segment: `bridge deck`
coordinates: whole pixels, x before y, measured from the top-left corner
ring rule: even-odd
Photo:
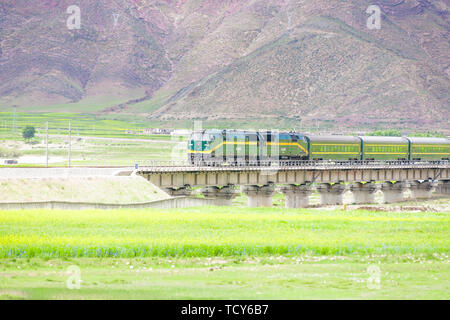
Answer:
[[[338,162],[321,161],[323,162],[307,161],[282,161],[278,162],[264,163],[257,165],[214,165],[214,164],[199,166],[185,164],[179,165],[175,162],[171,163],[165,162],[159,162],[145,166],[141,166],[137,172],[148,173],[175,172],[210,172],[227,171],[231,172],[254,171],[269,171],[288,170],[292,171],[307,170],[355,170],[386,169],[416,169],[420,168],[435,169],[441,169],[450,168],[450,161],[425,162],[409,161],[358,161],[350,162],[346,161]]]
[[[211,166],[165,165],[140,167],[136,172],[159,187],[172,188],[178,188],[186,185],[193,186],[257,185],[272,183],[277,184],[301,184],[307,182],[327,183],[348,182],[389,181],[436,180],[450,180],[450,166],[448,161],[433,162],[414,162],[408,161],[386,162],[365,162],[361,161],[353,162],[301,162],[282,162],[256,166]]]

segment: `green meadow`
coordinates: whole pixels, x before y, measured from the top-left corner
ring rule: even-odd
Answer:
[[[96,299],[323,299],[450,299],[449,264],[448,255],[440,254],[430,257],[422,255],[398,255],[313,256],[305,254],[291,257],[278,255],[261,257],[192,258],[104,258],[76,258],[54,259],[33,258],[27,259],[0,259],[0,299],[77,299],[81,300]],[[75,266],[79,268],[80,289],[70,289],[66,283],[75,284],[71,270]]]
[[[450,219],[447,212],[436,213],[432,212],[407,213],[305,209],[261,208],[254,209],[239,207],[224,208],[209,207],[168,210],[107,210],[62,211],[52,210],[0,211],[0,298],[7,299],[259,299],[449,299],[449,249]],[[66,285],[70,265],[80,268],[82,282],[79,290],[70,290]],[[380,282],[371,283],[374,269]]]
[[[304,253],[320,255],[383,254],[422,254],[447,253],[449,249],[450,219],[447,213],[398,213],[359,211],[293,210],[278,208],[267,208],[255,209],[234,207],[230,208],[211,207],[170,210],[152,209],[145,210],[67,211],[32,210],[28,211],[0,211],[0,258],[20,257],[24,258],[41,257],[114,257],[118,258],[141,257],[194,257],[287,255],[295,255]]]
[[[101,117],[94,114],[62,113],[53,112],[47,113],[27,113],[17,112],[15,117],[13,112],[0,112],[0,134],[14,138],[18,135],[20,136],[22,128],[29,126],[33,126],[38,129],[43,133],[46,127],[46,123],[49,122],[49,134],[54,135],[68,135],[69,123],[71,123],[72,135],[76,135],[106,137],[133,137],[133,135],[126,134],[127,130],[141,130],[147,126],[142,122],[136,121],[125,121],[111,117]]]
[[[10,158],[19,159],[19,164],[14,166],[42,166],[46,164],[46,122],[49,121],[49,163],[53,166],[66,166],[68,162],[69,140],[69,123],[71,123],[71,165],[132,166],[136,163],[144,164],[149,160],[186,160],[186,145],[187,137],[166,135],[149,135],[137,134],[150,126],[144,121],[126,119],[122,120],[109,117],[99,117],[95,115],[62,113],[17,113],[15,123],[13,113],[7,112],[0,112],[0,158]],[[37,135],[30,141],[24,141],[22,134],[22,129],[27,126],[35,126]],[[136,134],[126,133],[130,130]],[[3,161],[0,166],[4,166]]]

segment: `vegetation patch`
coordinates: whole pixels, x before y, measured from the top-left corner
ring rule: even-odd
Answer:
[[[450,230],[448,213],[400,213],[357,211],[330,211],[271,208],[258,209],[210,207],[172,210],[151,209],[141,210],[122,210],[50,211],[46,210],[0,211],[0,257],[194,257],[239,256],[296,255],[306,253],[318,255],[384,254],[419,254],[447,253],[449,249],[448,235]]]

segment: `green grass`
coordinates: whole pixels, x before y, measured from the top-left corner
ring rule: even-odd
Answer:
[[[228,208],[209,207],[173,210],[160,210],[56,211],[37,210],[25,211],[0,211],[0,258],[21,257],[197,257],[235,256],[296,255],[306,253],[319,255],[384,254],[422,254],[447,253],[449,249],[449,213],[399,213],[356,211],[291,210],[276,208],[253,209],[236,207]]]
[[[43,134],[45,130],[47,120],[49,123],[49,134],[53,135],[57,134],[68,135],[69,122],[71,123],[72,131],[72,135],[107,137],[126,138],[139,138],[144,139],[155,138],[145,135],[140,135],[126,134],[127,129],[142,132],[142,129],[149,127],[146,123],[138,118],[122,120],[118,117],[114,118],[110,115],[109,117],[92,114],[70,113],[59,113],[55,112],[43,113],[29,113],[17,112],[15,121],[16,133],[12,130],[14,118],[13,112],[0,112],[0,134],[5,137],[9,137],[12,139],[20,139],[22,129],[26,126],[33,126],[40,129],[40,133]]]
[[[169,135],[152,135],[126,134],[127,129],[140,133],[145,128],[151,127],[144,121],[127,119],[123,120],[110,118],[104,118],[94,115],[66,113],[16,113],[16,132],[12,131],[13,114],[9,112],[0,112],[0,157],[11,158],[16,158],[20,155],[40,157],[34,161],[36,165],[44,166],[46,153],[45,134],[46,121],[49,121],[49,150],[50,164],[54,166],[67,166],[68,144],[68,126],[71,121],[72,133],[72,142],[71,147],[72,165],[119,165],[132,166],[136,163],[146,164],[142,161],[151,160],[174,160],[174,149],[178,141],[183,151],[176,159],[186,160],[186,137],[173,137]],[[37,137],[33,138],[34,145],[24,143],[21,131],[24,126],[33,126],[37,128]],[[7,166],[16,167],[25,165],[19,161],[19,164]]]
[[[135,137],[145,137],[145,139],[125,139],[125,140],[110,138],[97,139],[96,137],[79,137],[75,134],[72,135],[71,152],[72,166],[83,165],[108,165],[115,166],[120,165],[133,166],[136,162],[145,165],[146,160],[163,160],[165,161],[175,159],[186,160],[186,137],[173,137],[165,135],[137,136]],[[19,137],[9,139],[2,136],[0,143],[0,153],[12,154],[13,153],[20,153],[21,156],[29,156],[40,157],[35,164],[45,165],[46,145],[44,136],[35,139],[36,143],[32,145],[24,143]],[[50,165],[55,166],[63,166],[67,165],[68,146],[68,138],[60,136],[49,136],[49,149]],[[10,165],[7,167],[18,167],[26,165],[19,160],[19,165]]]
[[[96,259],[79,258],[59,259],[0,259],[0,299],[256,299],[450,299],[448,255],[440,254],[429,258],[419,255],[407,255],[397,256],[375,255],[350,257],[336,256],[313,256],[303,255],[291,258],[284,256],[274,256],[259,258],[190,258],[176,259],[172,258]],[[67,271],[69,266],[79,266],[81,283],[79,291],[67,289],[66,282],[69,278]],[[368,287],[368,282],[371,276],[367,269],[374,266],[379,268],[380,288]]]
[[[67,135],[68,131],[69,122],[71,122],[72,128],[72,134],[78,133],[84,136],[90,136],[124,138],[153,139],[159,136],[150,136],[127,134],[124,131],[129,130],[142,131],[143,128],[170,128],[189,129],[193,127],[195,121],[202,121],[203,128],[208,129],[216,128],[221,129],[237,128],[257,130],[263,128],[274,128],[274,119],[261,118],[243,119],[232,119],[206,120],[200,117],[196,119],[188,120],[156,120],[150,119],[134,114],[103,114],[52,112],[17,112],[16,117],[16,124],[17,132],[12,133],[13,119],[13,112],[0,112],[0,136],[12,139],[21,139],[21,129],[28,125],[34,126],[41,129],[43,134],[47,120],[49,123],[49,133]],[[276,119],[276,127],[281,130],[290,130],[295,129],[300,131],[317,132],[322,132],[327,125],[325,119],[321,123],[321,128],[300,126],[299,118],[292,119],[285,116],[281,116]],[[152,102],[145,101],[134,106],[138,110],[142,108],[141,104],[148,106],[149,102],[152,106]]]
[[[400,213],[357,211],[336,211],[269,208],[212,207],[171,210],[124,210],[52,211],[46,210],[0,211],[0,299],[449,299],[449,213]],[[81,288],[77,290],[68,289],[69,269],[73,265],[80,269]],[[379,288],[369,286],[372,275],[368,270],[375,267],[379,272]]]
[[[150,183],[141,177],[90,177],[88,178],[74,177],[68,178],[25,179],[0,179],[0,202],[19,202],[62,201],[92,203],[105,203],[126,204],[147,202],[161,200],[169,198],[167,194]]]

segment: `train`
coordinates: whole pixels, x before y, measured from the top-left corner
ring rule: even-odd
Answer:
[[[318,135],[305,135],[300,133],[271,130],[263,130],[259,131],[230,129],[228,130],[208,129],[209,130],[193,131],[188,140],[188,161],[193,165],[236,165],[254,163],[259,164],[265,161],[289,160],[320,161],[432,161],[450,160],[450,138],[398,137],[360,136]]]

